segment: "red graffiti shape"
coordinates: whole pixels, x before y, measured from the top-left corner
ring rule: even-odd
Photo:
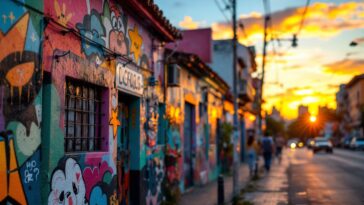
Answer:
[[[86,167],[83,172],[83,177],[85,182],[86,190],[86,198],[89,199],[90,194],[93,187],[99,182],[103,180],[104,174],[107,172],[111,172],[109,173],[113,174],[113,171],[111,167],[109,167],[106,161],[103,161],[100,166],[90,167]]]

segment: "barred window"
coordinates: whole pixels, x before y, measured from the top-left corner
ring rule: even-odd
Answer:
[[[101,150],[102,134],[101,133],[102,124],[101,119],[103,114],[101,109],[102,103],[102,87],[97,86],[92,84],[77,80],[66,78],[66,87],[65,118],[65,152],[99,151]]]

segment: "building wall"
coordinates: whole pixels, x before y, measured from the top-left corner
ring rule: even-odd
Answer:
[[[131,58],[134,63],[147,69],[143,72],[144,80],[149,78],[151,71],[155,71],[155,77],[161,81],[163,77],[162,66],[155,62],[161,58],[161,51],[152,51],[152,43],[159,44],[157,40],[153,41],[154,35],[136,21],[129,12],[124,10],[113,0],[101,1],[74,1],[70,0],[40,1],[29,0],[24,3],[7,0],[1,2],[0,42],[0,131],[11,131],[2,133],[0,137],[0,181],[5,183],[0,183],[0,203],[15,201],[21,204],[58,204],[67,202],[71,204],[127,204],[124,193],[129,189],[127,180],[133,179],[131,186],[140,191],[131,197],[137,204],[156,204],[162,201],[161,184],[164,177],[162,149],[155,143],[158,99],[159,94],[155,88],[147,89],[146,83],[142,95],[132,106],[132,120],[137,127],[131,145],[132,152],[130,158],[131,162],[129,172],[133,177],[120,179],[117,163],[117,132],[119,132],[119,120],[114,117],[119,111],[116,105],[119,93],[115,85],[116,67],[125,61],[107,54],[105,50],[116,52]],[[65,122],[65,77],[70,77],[103,87],[103,103],[102,108],[104,112],[102,134],[102,151],[96,152],[64,153]]]
[[[167,176],[170,181],[174,180],[178,181],[179,187],[182,192],[186,191],[185,183],[186,179],[184,172],[185,168],[184,163],[185,157],[184,153],[185,133],[184,127],[185,115],[185,103],[193,104],[194,109],[194,115],[193,119],[195,125],[193,129],[192,152],[193,157],[192,161],[193,177],[194,185],[200,185],[216,179],[220,170],[217,158],[217,128],[218,124],[217,119],[223,119],[223,106],[221,94],[217,93],[213,89],[209,92],[207,101],[205,111],[201,111],[203,100],[202,94],[208,86],[206,82],[182,68],[181,73],[181,83],[180,87],[172,87],[168,88],[168,96],[167,113],[169,124],[167,151],[167,156],[176,156],[177,163],[173,166],[167,164]]]
[[[232,40],[218,40],[213,42],[213,59],[211,64],[210,64],[214,71],[216,71],[228,84],[232,88],[233,79],[232,74],[232,57],[233,59],[232,52]],[[238,63],[237,73],[239,74],[239,80],[245,80],[248,84],[252,85],[252,79],[251,74],[253,71],[253,62],[251,62],[251,57],[248,48],[241,44],[237,44],[237,58],[244,60],[245,67],[241,67]]]
[[[360,125],[361,113],[361,109],[364,103],[364,82],[362,79],[355,84],[351,86],[351,87],[347,89],[348,93],[349,103],[349,113],[353,127],[356,127]]]
[[[41,43],[43,26],[41,23],[43,17],[39,14],[10,1],[2,1],[0,11],[2,18],[0,25],[0,132],[2,132],[0,136],[0,203],[2,204],[11,201],[14,203],[25,204],[30,203],[37,204],[41,203],[39,195],[41,176],[41,144],[42,140],[41,133],[41,126],[45,119],[42,118],[42,98],[44,90],[42,87],[42,74]],[[40,11],[43,11],[43,6],[38,4],[37,1],[28,1],[28,3]]]

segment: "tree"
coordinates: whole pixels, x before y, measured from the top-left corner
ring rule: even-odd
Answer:
[[[274,137],[276,137],[280,135],[282,136],[286,133],[285,132],[284,122],[275,120],[275,119],[271,117],[267,117],[266,120],[266,133],[268,133]]]

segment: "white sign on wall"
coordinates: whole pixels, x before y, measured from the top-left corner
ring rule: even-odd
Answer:
[[[116,85],[119,90],[135,95],[140,96],[143,94],[143,75],[140,73],[128,67],[128,65],[124,66],[123,64],[119,63],[118,63],[116,67]]]

